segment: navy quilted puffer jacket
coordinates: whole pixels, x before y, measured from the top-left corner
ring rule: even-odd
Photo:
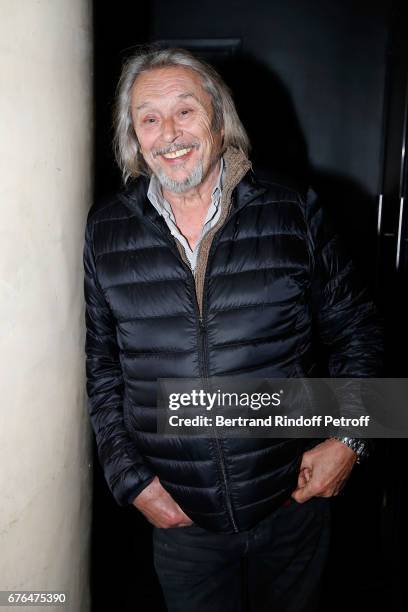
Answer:
[[[156,434],[156,378],[215,376],[242,374],[261,378],[309,376],[315,365],[312,347],[312,321],[328,351],[330,376],[368,377],[378,374],[381,340],[375,308],[357,282],[351,261],[342,251],[313,194],[305,201],[293,190],[271,183],[258,181],[250,169],[232,191],[228,217],[212,240],[205,272],[202,303],[198,303],[194,278],[167,226],[146,197],[148,180],[141,178],[109,204],[89,212],[84,253],[87,337],[86,344],[89,409],[100,459],[110,489],[119,505],[127,505],[156,476],[193,522],[214,532],[235,532],[251,528],[290,496],[295,487],[305,440],[186,438]]]

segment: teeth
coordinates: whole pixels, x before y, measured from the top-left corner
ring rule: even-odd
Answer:
[[[166,159],[174,159],[182,156],[188,153],[191,149],[192,148],[186,148],[173,152],[167,153],[163,155]]]

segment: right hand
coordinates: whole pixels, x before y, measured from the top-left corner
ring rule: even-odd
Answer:
[[[193,521],[184,513],[180,507],[171,496],[163,487],[160,482],[157,475],[153,480],[132,502],[135,507],[142,512],[149,522],[156,527],[161,528],[184,527],[192,525]]]

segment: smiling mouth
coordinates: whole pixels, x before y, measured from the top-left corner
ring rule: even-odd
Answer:
[[[192,150],[192,146],[188,148],[184,148],[176,151],[165,153],[162,156],[166,159],[176,159],[184,156],[188,154]]]

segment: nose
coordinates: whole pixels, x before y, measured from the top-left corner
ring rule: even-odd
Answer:
[[[163,120],[162,125],[162,136],[164,141],[170,143],[174,141],[177,137],[181,135],[181,130],[177,126],[175,122],[173,117],[170,117]]]

